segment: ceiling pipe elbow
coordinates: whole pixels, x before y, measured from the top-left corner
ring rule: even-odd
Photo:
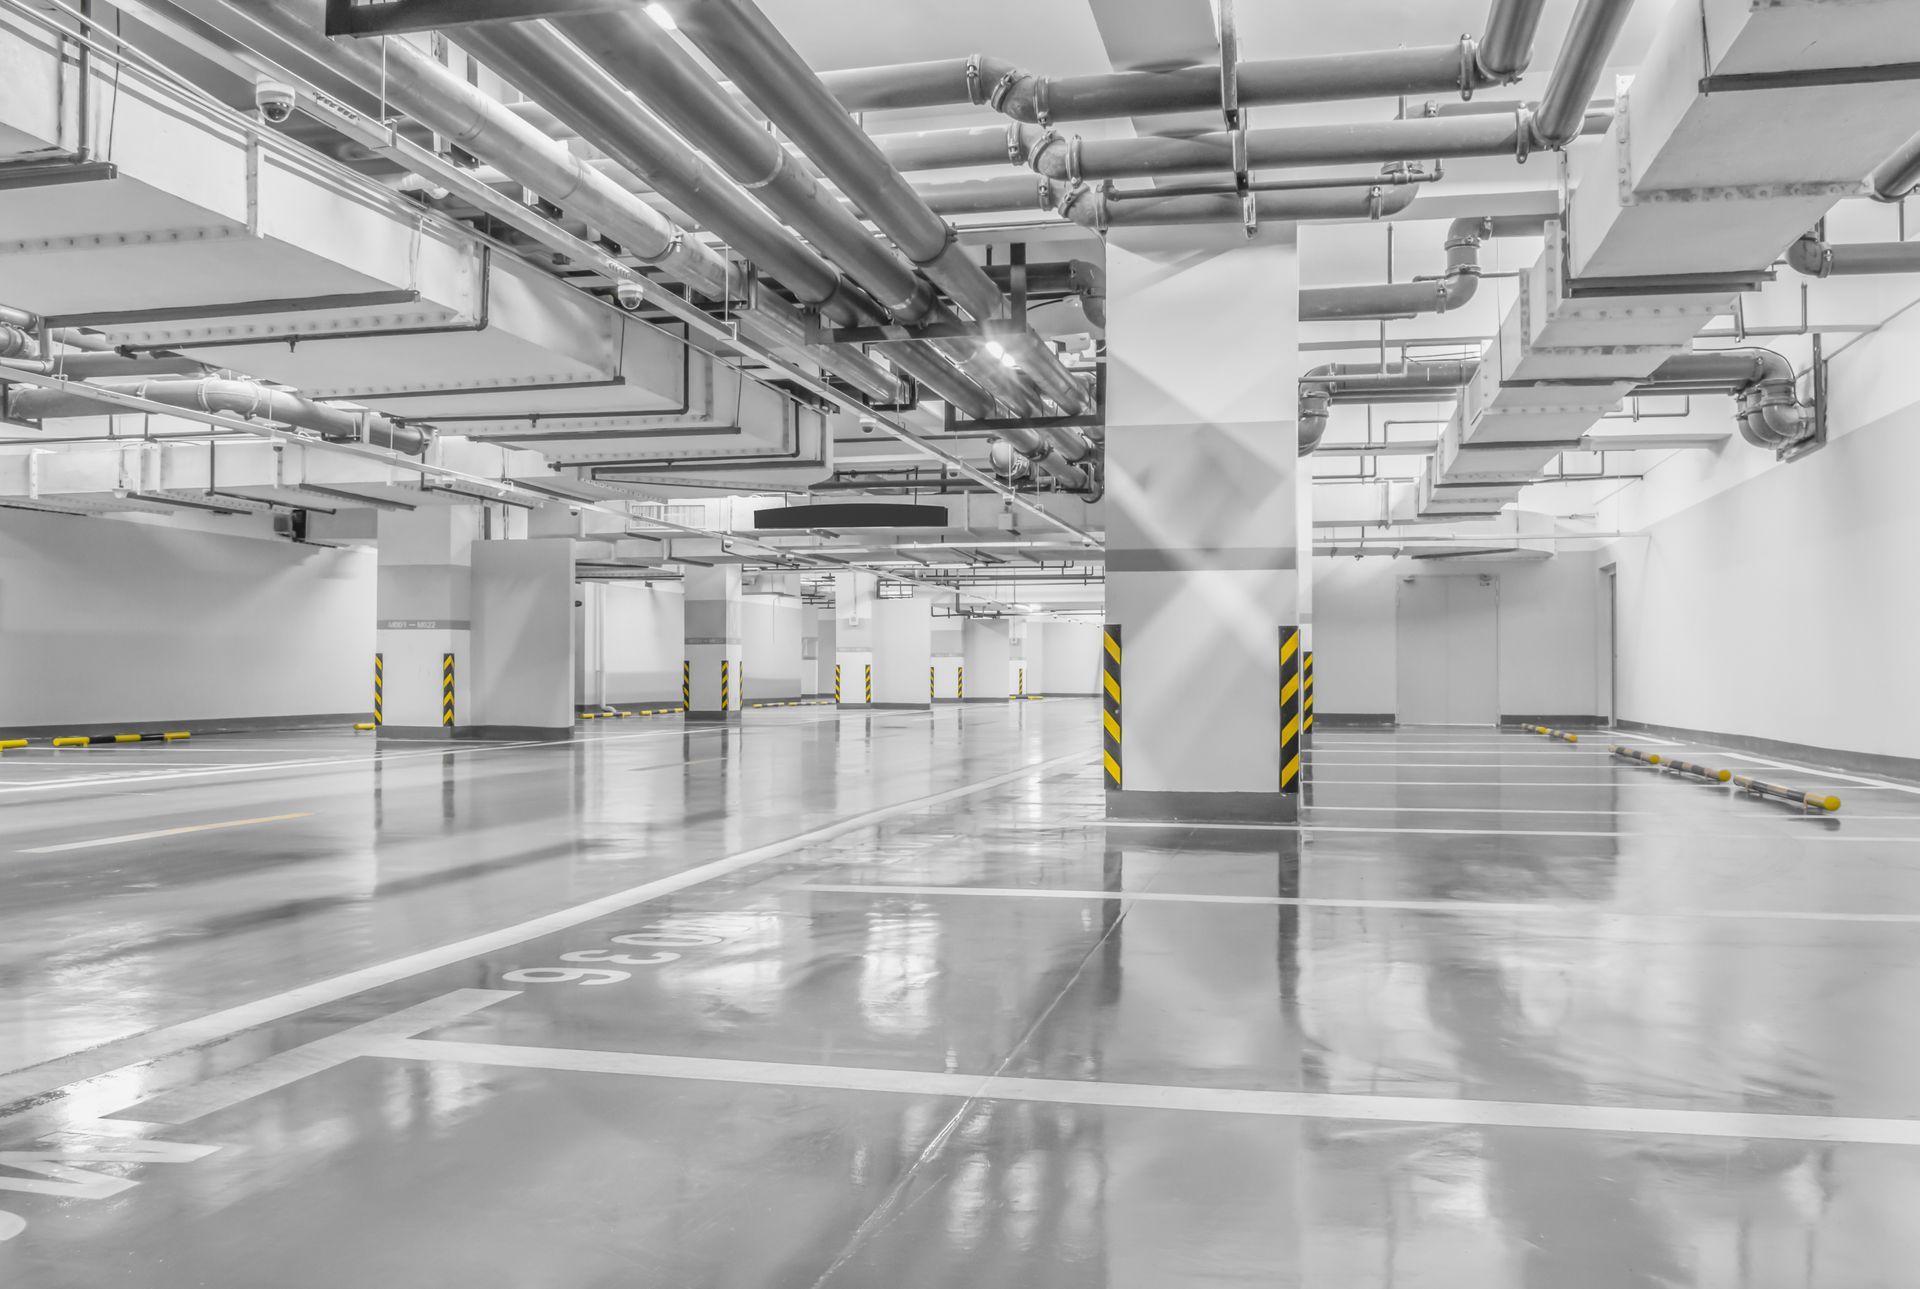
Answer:
[[[1833,251],[1810,232],[1796,240],[1789,248],[1785,257],[1790,267],[1802,275],[1820,278],[1827,278],[1833,270]]]

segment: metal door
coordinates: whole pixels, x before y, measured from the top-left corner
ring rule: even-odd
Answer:
[[[1403,578],[1398,586],[1396,619],[1398,668],[1396,718],[1401,724],[1490,725],[1498,724],[1498,584],[1491,575],[1416,575]]]

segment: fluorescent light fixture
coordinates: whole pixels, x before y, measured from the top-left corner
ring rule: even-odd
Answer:
[[[1003,359],[1006,351],[1002,345],[996,340],[988,340],[984,347],[989,355],[997,359]]]
[[[1010,353],[1004,353],[1000,355],[1000,360],[1003,366],[1013,368],[1017,366],[1017,362],[1014,356]]]
[[[670,31],[676,29],[676,23],[663,4],[655,2],[647,4],[645,8],[646,13],[662,28]]]

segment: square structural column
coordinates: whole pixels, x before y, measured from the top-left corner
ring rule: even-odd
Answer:
[[[1012,669],[1011,624],[1003,619],[967,618],[962,629],[965,680],[964,701],[1005,703],[1012,695]]]
[[[842,569],[834,574],[835,584],[834,661],[830,680],[835,700],[843,707],[869,707],[873,702],[874,642],[873,617],[878,578],[871,574]]]
[[[962,619],[944,618],[934,621],[931,640],[930,681],[928,697],[933,703],[958,703],[964,698],[963,674],[964,670],[963,631]]]
[[[898,598],[875,598],[872,608],[873,708],[930,710],[929,680],[933,664],[933,599],[929,595],[919,594]]]
[[[743,596],[741,615],[741,659],[747,678],[742,685],[742,702],[749,705],[797,703],[807,691],[802,639],[802,609],[798,574],[759,574]]]
[[[472,548],[481,538],[480,506],[423,504],[410,511],[380,511],[377,521],[376,653],[368,663],[376,719],[381,735],[450,738],[472,723]]]
[[[683,581],[685,600],[685,641],[684,678],[687,721],[738,721],[742,706],[742,573],[737,563],[703,567],[687,566]]]
[[[1108,241],[1107,581],[1105,665],[1108,814],[1113,817],[1202,821],[1289,821],[1298,818],[1297,721],[1290,734],[1282,716],[1282,633],[1298,633],[1299,523],[1297,441],[1298,268],[1294,226],[1281,224],[1248,238],[1241,228],[1115,230]]]

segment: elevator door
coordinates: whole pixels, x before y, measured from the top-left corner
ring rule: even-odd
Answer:
[[[1401,724],[1490,725],[1498,724],[1498,583],[1487,576],[1427,575],[1402,578],[1397,588],[1397,719]]]

